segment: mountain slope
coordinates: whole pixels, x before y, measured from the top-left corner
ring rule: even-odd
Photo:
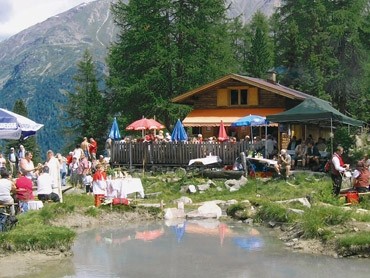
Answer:
[[[106,70],[104,62],[109,45],[114,39],[117,29],[114,25],[110,11],[110,3],[114,0],[99,0],[88,4],[83,4],[61,14],[50,18],[23,31],[0,43],[0,107],[12,110],[15,100],[22,99],[25,103],[29,113],[29,117],[38,122],[44,124],[44,128],[38,133],[38,142],[44,154],[49,148],[60,152],[69,140],[61,128],[65,125],[61,122],[62,105],[66,103],[66,91],[74,91],[73,76],[76,72],[76,64],[82,57],[84,50],[88,48],[97,62],[98,71],[101,78]],[[240,16],[247,22],[258,9],[269,16],[281,0],[229,0],[230,8],[230,17]],[[85,136],[94,136],[89,133]]]

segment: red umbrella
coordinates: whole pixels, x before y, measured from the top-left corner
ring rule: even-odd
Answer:
[[[221,123],[219,129],[218,140],[222,142],[225,141],[227,141],[229,138],[226,132],[226,130],[223,122],[221,119]]]
[[[127,125],[126,130],[146,130],[159,129],[163,129],[164,127],[165,126],[153,119],[142,118],[142,119],[136,121],[132,123],[128,126]]]

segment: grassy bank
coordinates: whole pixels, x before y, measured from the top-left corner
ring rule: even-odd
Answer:
[[[331,181],[328,177],[320,176],[297,175],[295,179],[288,182],[273,180],[266,181],[254,179],[249,179],[246,185],[237,191],[231,192],[226,188],[222,179],[213,180],[214,185],[203,193],[180,193],[182,188],[191,185],[205,184],[208,180],[193,173],[176,172],[158,175],[151,175],[147,173],[141,177],[145,192],[150,198],[142,200],[138,199],[129,206],[103,206],[99,208],[93,207],[93,196],[82,194],[64,195],[64,204],[45,204],[44,208],[38,211],[32,211],[18,216],[19,222],[15,228],[8,232],[0,233],[0,245],[2,249],[15,251],[22,250],[42,250],[51,249],[63,251],[69,250],[76,235],[74,224],[67,225],[66,219],[82,216],[92,219],[105,219],[106,215],[114,213],[122,216],[133,215],[130,220],[149,219],[160,219],[163,215],[159,208],[142,208],[139,203],[165,203],[165,207],[175,207],[174,200],[184,195],[190,197],[194,203],[186,209],[192,209],[196,207],[195,203],[212,200],[236,200],[236,204],[228,207],[227,212],[229,216],[243,220],[251,217],[255,223],[274,223],[285,229],[293,230],[295,235],[302,239],[318,239],[324,244],[330,243],[340,255],[369,254],[370,234],[362,229],[354,228],[353,223],[357,222],[370,226],[370,215],[366,210],[370,208],[370,196],[364,197],[359,204],[345,207],[343,199],[333,197],[331,193]],[[304,206],[300,202],[280,203],[276,202],[304,197],[310,200],[311,207]],[[250,209],[251,206],[258,209],[253,214]],[[363,213],[357,212],[359,208],[365,209]]]

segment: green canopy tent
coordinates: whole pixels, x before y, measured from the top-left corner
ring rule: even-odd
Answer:
[[[307,124],[326,125],[330,124],[331,130],[332,135],[333,133],[333,124],[344,124],[359,127],[363,127],[363,122],[349,117],[343,114],[337,110],[333,108],[329,102],[313,97],[312,98],[308,98],[298,105],[291,109],[280,113],[279,114],[269,115],[266,118],[268,121],[278,123],[294,123]]]

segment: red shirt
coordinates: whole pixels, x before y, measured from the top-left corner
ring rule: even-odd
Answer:
[[[93,176],[93,181],[101,180],[105,180],[107,179],[106,172],[101,170],[99,170],[95,172]]]
[[[90,143],[89,148],[89,152],[92,153],[96,154],[97,152],[97,142],[95,140],[91,140]]]
[[[25,201],[30,200],[34,200],[33,191],[33,185],[32,180],[24,176],[20,176],[22,177],[17,178],[15,183],[17,190],[16,196],[18,200],[22,200]]]

